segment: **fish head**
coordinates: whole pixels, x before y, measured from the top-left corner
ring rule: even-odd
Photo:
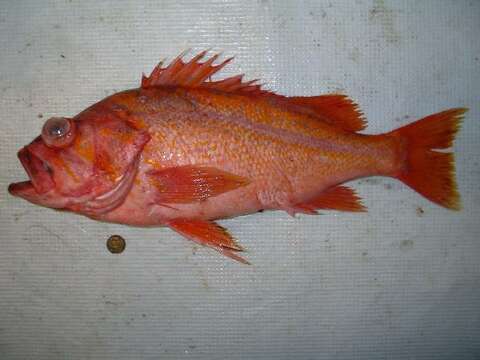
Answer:
[[[37,205],[83,213],[92,217],[111,210],[123,202],[133,183],[138,167],[139,159],[145,145],[150,139],[148,132],[136,128],[123,119],[114,116],[104,111],[100,112],[88,109],[73,118],[57,117],[51,118],[45,122],[40,135],[18,152],[18,157],[30,180],[11,184],[8,192]]]

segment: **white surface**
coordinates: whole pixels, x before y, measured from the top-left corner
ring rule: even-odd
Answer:
[[[153,359],[164,358],[237,359],[265,358],[278,359],[472,359],[480,357],[480,170],[479,166],[480,2],[472,1],[212,1],[2,1],[0,5],[1,208],[0,259],[0,359]],[[261,78],[271,89],[286,95],[312,95],[342,89],[357,100],[369,119],[368,133],[388,131],[420,117],[453,106],[471,107],[456,143],[457,173],[465,210],[457,214],[431,204],[395,180],[377,178],[353,182],[370,209],[367,215],[332,213],[323,216],[290,218],[284,213],[264,213],[221,222],[248,248],[248,258],[254,266],[243,266],[183,240],[168,229],[138,229],[95,222],[82,217],[39,208],[7,194],[8,183],[26,178],[15,152],[38,134],[44,120],[53,115],[70,116],[114,91],[138,86],[141,72],[148,72],[162,56],[171,58],[190,46],[195,51],[211,47],[237,59],[223,74],[245,73],[251,78]],[[106,250],[105,241],[114,232],[127,239],[126,252],[114,256]]]

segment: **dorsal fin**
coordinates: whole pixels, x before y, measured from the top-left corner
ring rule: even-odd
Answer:
[[[316,117],[323,121],[342,128],[342,129],[355,132],[363,130],[366,126],[366,122],[361,111],[359,109],[357,104],[355,103],[345,95],[333,94],[324,95],[311,97],[289,97],[285,99],[288,103],[293,105],[296,110]]]
[[[349,131],[357,132],[364,129],[366,124],[358,105],[344,95],[333,94],[310,97],[285,97],[262,89],[260,84],[255,83],[259,80],[243,81],[243,74],[216,81],[210,81],[211,76],[218,72],[234,58],[228,58],[217,65],[212,65],[221,54],[216,54],[202,62],[208,51],[204,50],[187,62],[182,61],[185,53],[181,54],[166,67],[162,67],[163,62],[159,63],[148,77],[142,76],[141,88],[147,88],[161,86],[182,86],[194,88],[204,88],[246,95],[266,95],[287,106],[294,111],[310,115],[322,121]]]
[[[200,61],[208,54],[206,50],[193,57],[190,61],[186,62],[182,59],[185,53],[181,54],[166,67],[162,67],[163,62],[158,63],[148,78],[144,74],[142,77],[141,87],[146,88],[158,86],[176,86],[199,87],[237,93],[258,95],[269,93],[261,89],[261,85],[254,83],[259,80],[252,80],[247,82],[243,82],[243,75],[238,75],[217,81],[209,81],[210,77],[219,71],[233,59],[233,57],[227,59],[217,65],[212,65],[221,54],[215,54],[203,62]]]

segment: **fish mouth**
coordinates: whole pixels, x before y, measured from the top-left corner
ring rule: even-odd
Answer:
[[[54,188],[55,184],[53,180],[53,171],[50,165],[45,161],[41,159],[26,147],[24,147],[19,151],[17,155],[29,178],[29,180],[10,184],[8,190],[12,195],[24,197],[35,195],[44,194]]]

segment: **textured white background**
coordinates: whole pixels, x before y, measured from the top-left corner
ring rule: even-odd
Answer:
[[[0,1],[0,188],[0,359],[127,359],[190,358],[213,359],[428,359],[478,359],[480,355],[480,170],[479,166],[480,68],[480,1],[242,1],[238,0],[146,1],[4,1]],[[330,91],[344,91],[357,100],[369,119],[368,133],[388,131],[420,117],[453,106],[471,107],[456,143],[459,186],[465,209],[457,214],[431,204],[395,180],[375,178],[352,182],[370,208],[368,214],[331,214],[293,219],[282,213],[264,213],[221,222],[248,248],[247,258],[255,265],[243,266],[184,240],[167,229],[138,229],[95,222],[82,217],[39,208],[7,195],[7,183],[26,179],[15,152],[38,134],[44,120],[52,115],[71,116],[110,93],[138,85],[141,72],[148,72],[161,57],[171,58],[190,46],[195,51],[209,47],[237,57],[224,74],[246,73],[250,78],[261,78],[269,88],[286,95],[315,95]],[[125,236],[128,248],[122,255],[111,255],[104,243],[113,232]]]

